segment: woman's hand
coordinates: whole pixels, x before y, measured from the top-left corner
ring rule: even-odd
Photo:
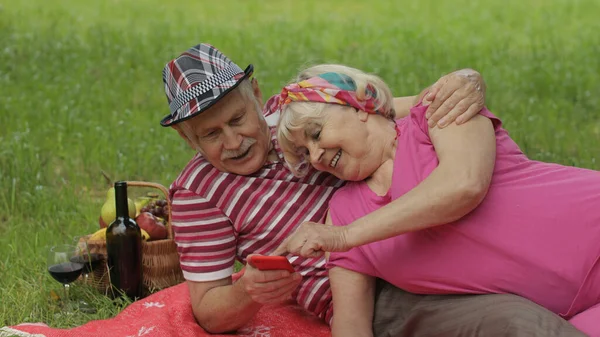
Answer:
[[[347,242],[347,232],[346,227],[340,227],[310,222],[304,222],[296,229],[292,235],[286,238],[274,252],[273,255],[285,255],[289,254],[298,255],[304,257],[320,257],[326,252],[342,252],[351,249]]]
[[[437,124],[438,127],[442,128],[454,121],[458,124],[464,123],[479,113],[484,106],[485,102],[485,84],[480,74],[474,70],[468,69],[463,69],[444,76],[437,81],[430,89],[429,92],[425,98],[431,102],[426,113],[429,127],[433,127]]]

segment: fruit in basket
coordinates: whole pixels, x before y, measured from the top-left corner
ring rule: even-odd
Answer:
[[[151,240],[151,238],[148,232],[143,229],[139,229],[141,230],[142,238],[143,240],[147,241]]]
[[[88,241],[105,241],[106,239],[106,228],[102,228],[94,233],[89,237]],[[146,230],[142,229],[141,228],[142,239],[147,241],[151,239],[150,235]]]
[[[98,221],[100,228],[106,228],[108,226],[104,221],[102,218],[102,216],[99,216],[99,220]]]
[[[151,240],[159,240],[167,238],[167,230],[165,226],[159,218],[149,212],[142,212],[136,219],[137,224],[138,223],[139,227],[146,231],[149,235]]]
[[[140,214],[144,212],[148,212],[159,218],[165,219],[167,218],[169,213],[169,209],[168,202],[164,199],[159,199],[157,200],[151,200],[148,204],[141,208],[140,213]]]
[[[142,208],[148,204],[152,199],[153,198],[146,196],[142,196],[144,197],[139,197],[134,201],[136,210],[136,216],[138,216],[141,212]]]
[[[88,240],[90,241],[94,241],[105,240],[106,238],[106,228],[102,228],[91,235]]]
[[[114,200],[115,198],[115,191],[114,187],[110,187],[108,191],[107,190],[107,194],[106,198],[107,200],[112,199]]]
[[[107,225],[111,223],[115,220],[116,216],[116,205],[115,198],[114,187],[111,187],[107,193],[107,198],[101,209],[101,218],[103,222]],[[136,205],[132,199],[128,198],[128,211],[130,218],[136,218]],[[100,223],[101,228],[103,223]]]

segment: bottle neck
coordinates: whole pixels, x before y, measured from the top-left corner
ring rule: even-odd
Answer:
[[[114,188],[115,186],[116,217],[123,217],[128,218],[129,216],[128,209],[127,186],[126,182],[116,182]]]

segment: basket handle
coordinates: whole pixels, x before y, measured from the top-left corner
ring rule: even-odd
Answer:
[[[166,187],[160,184],[156,183],[141,181],[126,181],[127,185],[128,186],[147,187],[159,189],[164,195],[167,202],[168,208],[168,212],[166,222],[167,220],[167,225],[168,239],[173,239],[173,233],[172,224],[171,220],[172,216],[171,212],[172,208],[171,201],[169,197],[169,193]]]

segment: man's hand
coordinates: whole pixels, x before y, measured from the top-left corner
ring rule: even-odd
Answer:
[[[351,248],[347,242],[347,232],[346,227],[339,227],[310,222],[304,222],[299,226],[291,236],[287,237],[275,251],[273,255],[284,255],[291,254],[306,257],[320,257],[326,252],[335,252],[346,251]]]
[[[262,304],[276,304],[284,302],[290,299],[291,295],[300,283],[302,276],[298,273],[293,273],[283,270],[279,270],[261,271],[255,268],[248,262],[243,275],[237,282],[243,282],[243,290],[251,297],[254,302]]]
[[[485,102],[485,84],[479,73],[473,70],[468,69],[464,69],[449,74],[442,77],[433,85],[425,98],[432,102],[429,106],[426,113],[429,127],[433,127],[437,124],[438,127],[442,128],[448,125],[455,120],[458,125],[466,121],[477,115],[484,106]]]

